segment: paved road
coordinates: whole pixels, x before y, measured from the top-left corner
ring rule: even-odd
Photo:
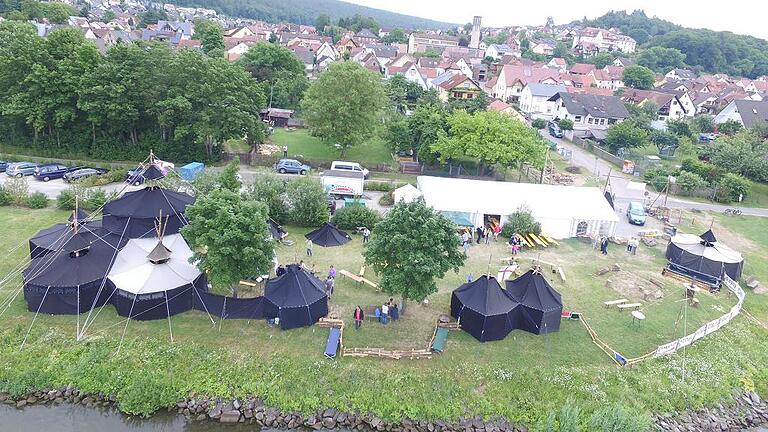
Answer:
[[[29,193],[42,192],[50,199],[56,199],[61,192],[70,188],[71,185],[60,179],[51,180],[47,182],[40,181],[31,176],[26,176],[24,178],[28,185],[28,189]],[[108,192],[119,192],[123,190],[128,191],[140,189],[143,186],[133,186],[120,182],[99,187],[104,189]],[[5,173],[0,173],[0,185],[4,185],[9,178]]]
[[[616,167],[581,148],[567,141],[550,136],[544,131],[540,131],[541,134],[558,145],[572,151],[572,164],[582,167],[605,181],[610,173],[610,181],[611,189],[616,197],[616,203],[625,207],[629,201],[637,199],[627,188],[628,183],[635,178],[620,172]],[[667,206],[671,208],[694,209],[705,211],[723,212],[727,208],[734,208],[734,206],[728,206],[712,203],[704,203],[685,200],[669,196],[667,200]],[[768,217],[768,209],[760,208],[738,207],[744,215]],[[649,191],[649,201],[663,202],[665,196]]]

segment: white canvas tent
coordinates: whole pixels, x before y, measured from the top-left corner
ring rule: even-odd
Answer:
[[[401,200],[407,203],[413,201],[423,195],[417,188],[410,184],[407,184],[394,190],[393,193],[394,202],[397,203],[401,201]]]
[[[508,216],[522,206],[528,207],[537,221],[541,223],[543,232],[552,237],[559,239],[573,237],[579,235],[614,235],[619,219],[604,197],[600,188],[487,181],[420,176],[417,179],[418,188],[423,194],[426,204],[441,212],[461,213],[467,217],[478,227],[484,223],[486,216],[494,217],[499,216],[502,223],[506,221]]]

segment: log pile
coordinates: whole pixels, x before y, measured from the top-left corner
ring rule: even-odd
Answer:
[[[344,321],[340,319],[328,318],[320,318],[320,319],[317,323],[318,327],[329,328],[343,328],[344,326]]]
[[[395,350],[390,350],[379,348],[345,348],[343,352],[343,356],[348,357],[370,357],[390,359],[398,360],[403,359],[417,359],[432,358],[432,352],[428,349]]]

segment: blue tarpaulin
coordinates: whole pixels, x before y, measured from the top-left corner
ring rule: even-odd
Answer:
[[[192,162],[188,164],[181,167],[179,172],[182,179],[189,181],[193,180],[197,177],[203,173],[205,167],[203,163],[197,162]]]
[[[453,211],[441,211],[442,215],[453,222],[458,226],[467,227],[473,227],[472,217],[470,213]]]

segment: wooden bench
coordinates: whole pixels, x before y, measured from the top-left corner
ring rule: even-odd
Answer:
[[[635,310],[639,309],[642,305],[641,303],[630,303],[626,304],[618,304],[617,307],[620,310],[626,310],[635,309]]]
[[[621,299],[613,300],[604,302],[604,306],[607,308],[609,308],[612,306],[617,306],[627,302],[628,300],[623,298]]]
[[[367,319],[378,320],[378,317],[376,317],[375,312],[377,308],[380,308],[377,306],[367,306],[363,308],[364,316],[364,317],[367,321]]]
[[[348,271],[340,268],[339,272],[342,276],[347,277],[357,282],[362,282],[363,278]]]

